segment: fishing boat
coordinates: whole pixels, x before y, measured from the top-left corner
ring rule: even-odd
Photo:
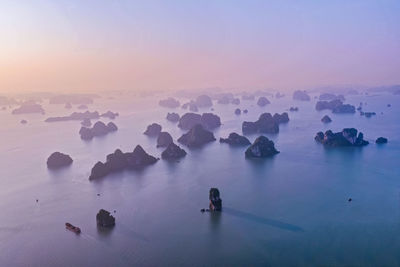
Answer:
[[[66,229],[67,229],[76,233],[76,234],[80,234],[81,232],[80,228],[73,225],[69,223],[64,224],[66,225]]]

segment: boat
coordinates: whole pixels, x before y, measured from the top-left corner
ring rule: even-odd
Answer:
[[[67,229],[76,233],[76,234],[80,234],[81,232],[80,228],[73,225],[69,223],[64,224],[66,225],[66,229]]]

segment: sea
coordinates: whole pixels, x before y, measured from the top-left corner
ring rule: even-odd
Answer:
[[[201,108],[198,113],[211,112],[220,116],[222,125],[213,132],[217,140],[198,149],[190,149],[181,145],[188,154],[184,159],[172,162],[162,160],[142,170],[113,173],[101,179],[90,181],[88,177],[93,166],[118,148],[125,152],[132,152],[136,145],[140,145],[150,154],[159,158],[163,149],[156,147],[156,139],[143,134],[148,124],[158,123],[177,140],[185,131],[165,119],[168,112],[176,112],[181,115],[189,111],[159,107],[158,101],[165,96],[140,97],[122,94],[96,99],[88,110],[103,112],[110,110],[120,114],[113,122],[119,127],[118,131],[89,141],[82,140],[79,135],[80,121],[46,123],[45,118],[52,116],[64,116],[78,110],[76,106],[69,110],[62,105],[50,105],[46,99],[42,104],[47,114],[32,114],[12,115],[10,108],[0,112],[0,266],[347,266],[400,266],[400,97],[387,93],[346,95],[346,102],[357,106],[363,101],[363,110],[376,112],[376,116],[369,118],[355,114],[333,114],[329,111],[315,111],[316,93],[309,102],[294,101],[290,95],[278,99],[269,97],[271,104],[264,107],[257,106],[256,101],[242,100],[240,105],[214,103],[213,108]],[[220,137],[227,137],[232,131],[241,134],[242,121],[254,121],[264,112],[277,113],[288,112],[291,120],[286,124],[281,124],[279,134],[265,134],[274,142],[279,154],[266,159],[245,159],[245,147],[231,147],[218,141]],[[370,145],[363,147],[327,148],[313,140],[317,132],[329,130],[337,132],[351,127],[361,131]],[[46,160],[55,150],[68,154],[75,160],[71,166],[56,171],[47,169]],[[219,188],[223,207],[222,212],[199,212],[209,204],[208,194],[211,187]],[[107,230],[96,226],[96,214],[101,209],[107,209],[116,219],[116,226]],[[83,232],[79,235],[65,229],[66,221],[80,227]],[[377,145],[374,140],[381,136],[388,138],[388,144]],[[248,114],[234,115],[235,108],[248,109]],[[324,115],[329,115],[333,122],[325,124],[320,121]],[[299,107],[298,113],[287,111],[291,107]],[[252,143],[259,135],[248,135]],[[29,122],[24,125],[19,122],[24,118]],[[188,100],[180,98],[181,104]]]

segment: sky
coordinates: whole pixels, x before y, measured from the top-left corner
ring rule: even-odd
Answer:
[[[400,84],[400,0],[344,0],[335,1],[287,0],[265,1],[247,0],[239,1],[212,0],[161,1],[145,0],[139,1],[107,0],[84,1],[18,0],[0,0],[0,92],[41,91],[82,92],[112,90],[171,90],[212,87],[233,88],[272,88],[287,90],[320,86],[353,84],[370,86]]]

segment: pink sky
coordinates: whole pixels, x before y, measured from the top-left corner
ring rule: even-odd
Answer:
[[[235,2],[213,1],[201,3],[177,1],[166,2],[105,1],[98,5],[71,1],[34,1],[2,1],[0,8],[4,16],[0,16],[0,92],[17,91],[55,91],[134,90],[153,89],[168,90],[209,87],[270,88],[282,89],[305,88],[323,85],[358,84],[367,85],[383,85],[400,83],[400,39],[399,20],[400,4],[390,1],[382,5],[379,1],[340,1],[322,4],[311,1],[272,1],[266,5],[264,1]]]

